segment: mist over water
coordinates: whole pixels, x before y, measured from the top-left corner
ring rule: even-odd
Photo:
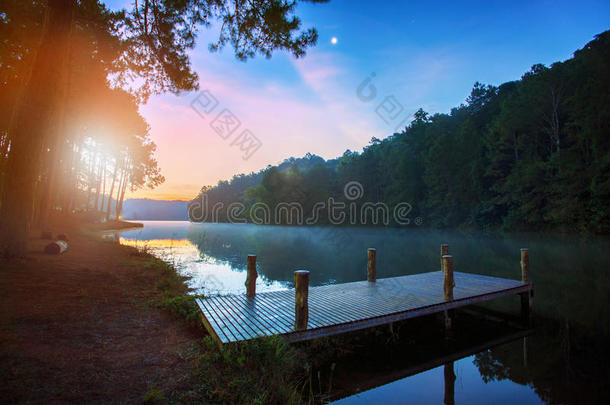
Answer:
[[[535,288],[536,331],[528,340],[528,362],[524,365],[523,344],[507,343],[456,361],[457,382],[455,396],[469,402],[478,395],[492,402],[509,403],[504,400],[521,398],[523,403],[595,403],[608,398],[609,366],[609,350],[606,343],[610,337],[610,276],[607,265],[610,258],[610,242],[607,238],[572,235],[514,234],[385,228],[259,226],[248,224],[215,224],[180,222],[144,221],[144,228],[120,233],[121,243],[149,249],[156,255],[177,265],[181,273],[192,277],[189,282],[195,294],[240,294],[245,292],[246,254],[257,254],[258,279],[257,291],[292,288],[293,270],[304,269],[311,271],[310,284],[314,286],[366,280],[367,247],[377,248],[377,277],[381,278],[435,271],[440,269],[439,247],[441,243],[449,243],[457,271],[520,279],[520,247],[530,248],[531,277]],[[341,403],[364,403],[359,401],[385,401],[388,395],[417,391],[425,380],[439,373],[437,368],[342,400]],[[490,306],[512,314],[519,312],[518,299],[495,302]]]

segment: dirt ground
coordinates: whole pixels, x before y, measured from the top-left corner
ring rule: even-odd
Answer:
[[[54,234],[65,233],[69,236],[69,250],[62,255],[54,256],[41,253],[49,241],[40,239],[40,231],[33,232],[28,256],[22,259],[0,262],[0,403],[135,403],[147,398],[158,398],[160,392],[167,398],[177,391],[188,392],[188,382],[197,340],[203,337],[203,332],[191,329],[184,323],[151,304],[155,294],[155,279],[144,264],[152,259],[134,254],[134,249],[103,241],[80,233],[76,225],[53,228]]]

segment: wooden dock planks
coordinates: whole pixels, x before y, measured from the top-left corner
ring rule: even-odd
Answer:
[[[309,288],[309,320],[307,329],[296,331],[294,326],[295,320],[295,290],[287,290],[259,293],[251,298],[244,295],[230,295],[196,299],[202,313],[204,324],[212,336],[222,343],[238,342],[264,336],[282,335],[289,341],[306,340],[365,328],[447,310],[508,295],[523,293],[532,289],[532,285],[520,281],[466,273],[455,272],[454,300],[445,301],[443,295],[443,272],[435,272],[381,279],[374,282],[362,281]]]

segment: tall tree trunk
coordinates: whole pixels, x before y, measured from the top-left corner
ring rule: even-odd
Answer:
[[[33,215],[33,223],[37,225],[38,227],[43,228],[42,219],[42,212],[48,208],[48,199],[50,195],[51,179],[50,179],[48,167],[51,165],[49,153],[47,151],[44,162],[41,165],[41,178],[37,187],[35,201],[37,202]]]
[[[115,217],[118,221],[119,217],[119,200],[124,186],[124,182],[126,174],[127,161],[126,158],[123,161],[118,186],[117,194],[117,198],[115,204]]]
[[[71,195],[73,191],[74,177],[74,172],[76,168],[75,162],[76,148],[76,141],[70,142],[69,147],[66,148],[66,154],[65,158],[66,164],[66,169],[65,182],[62,186],[61,200],[60,204],[62,213],[65,214],[71,212],[70,205]]]
[[[98,173],[96,190],[95,205],[95,211],[99,211],[99,203],[100,191],[102,182],[103,162],[104,161],[103,156],[100,159],[100,161],[98,169]]]
[[[24,98],[18,107],[7,170],[8,176],[3,192],[0,218],[1,248],[4,256],[24,256],[27,250],[27,244],[31,223],[36,184],[44,145],[49,144],[49,133],[52,139],[57,135],[57,111],[63,96],[64,87],[62,83],[66,65],[66,59],[75,0],[48,0],[45,32],[34,62],[30,79],[24,91]]]
[[[63,99],[59,101],[56,113],[57,127],[55,137],[50,144],[49,177],[48,184],[41,206],[39,222],[42,229],[47,226],[50,213],[55,210],[60,192],[60,173],[62,163],[66,163],[67,157],[63,155],[66,148],[65,121],[66,97],[69,93],[69,87],[71,75],[70,69],[71,65],[69,62],[71,57],[71,51],[70,42],[66,42],[65,69],[63,73],[65,78],[61,84],[64,88],[62,90]],[[70,25],[69,39],[72,35],[72,25]]]
[[[55,198],[57,191],[57,172],[61,159],[60,155],[61,141],[61,135],[59,135],[54,145],[52,145],[47,153],[47,175],[45,184],[42,185],[42,193],[39,204],[38,221],[37,221],[40,228],[44,229],[47,225],[50,212],[54,206]]]
[[[87,181],[88,189],[86,210],[88,211],[92,206],[92,204],[90,203],[93,186],[95,180],[94,171],[96,166],[97,158],[97,149],[96,149],[92,160],[90,160],[89,171]]]
[[[8,160],[8,153],[11,141],[8,130],[2,137],[2,140],[0,148],[0,196],[2,195],[2,191],[4,188],[5,181],[6,167]]]
[[[121,193],[119,199],[117,203],[116,215],[116,219],[119,220],[122,213],[122,209],[125,192],[128,184],[128,176],[129,178],[127,171],[125,170],[124,178],[122,187],[121,188]]]
[[[106,215],[106,220],[109,220],[111,212],[112,200],[112,196],[114,191],[115,183],[118,172],[119,162],[118,158],[117,157],[115,164],[110,191],[109,195],[107,208]],[[118,197],[117,200],[118,202]]]
[[[78,197],[79,187],[79,175],[81,163],[81,138],[79,135],[78,140],[74,146],[73,152],[72,177],[70,182],[71,186],[69,187],[68,192],[67,198],[69,198],[69,202],[67,203],[68,209],[68,213],[72,213],[73,211],[76,200]]]
[[[14,131],[15,122],[17,118],[18,107],[20,106],[23,101],[26,85],[30,80],[32,69],[31,65],[25,67],[26,71],[18,77],[18,85],[17,83],[18,90],[15,98],[11,104],[11,111],[9,121],[7,126],[5,143],[3,144],[2,151],[2,162],[0,168],[0,188],[0,211],[3,200],[5,182],[8,160],[8,154],[12,136]],[[2,77],[0,80],[6,81],[8,77]],[[0,230],[2,225],[0,221]]]
[[[106,195],[105,197],[106,189],[106,159],[104,156],[103,163],[103,169],[102,188],[102,192],[101,211],[104,212],[104,207],[105,201]]]

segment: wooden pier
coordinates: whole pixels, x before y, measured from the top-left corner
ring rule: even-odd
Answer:
[[[248,294],[220,296],[196,299],[201,310],[203,323],[210,334],[220,343],[238,342],[265,336],[281,335],[291,342],[306,340],[363,329],[435,313],[444,313],[447,330],[451,328],[451,310],[461,307],[511,295],[521,295],[523,317],[528,318],[531,314],[533,287],[529,279],[529,257],[527,248],[521,251],[522,281],[453,271],[453,258],[446,254],[449,246],[441,245],[443,270],[413,275],[381,279],[375,279],[375,254],[369,250],[368,281],[362,281],[308,288],[309,272],[302,270],[295,271],[295,289],[279,291],[256,293],[252,285],[256,277],[255,256],[250,255],[248,259]]]

